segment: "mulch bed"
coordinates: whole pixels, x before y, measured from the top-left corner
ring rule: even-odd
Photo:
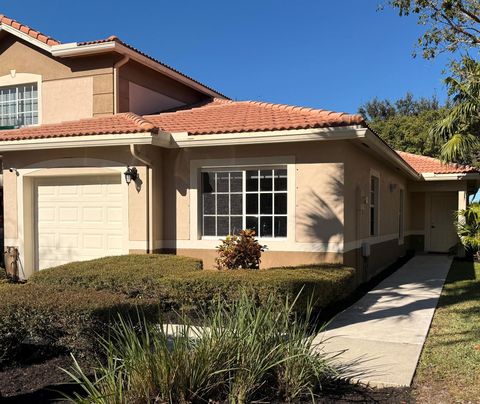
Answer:
[[[50,358],[42,362],[33,364],[8,368],[0,371],[0,403],[49,403],[63,398],[61,392],[69,394],[73,393],[78,387],[69,383],[71,378],[63,371],[59,368],[70,369],[72,362],[71,356],[58,356],[60,357]]]
[[[63,397],[61,393],[71,394],[75,391],[79,391],[78,386],[71,384],[69,376],[59,368],[69,369],[73,361],[68,355],[48,359],[43,362],[17,367],[11,367],[0,372],[0,403],[16,403],[33,403],[40,404],[44,403],[61,402]],[[370,403],[401,404],[413,402],[409,388],[390,388],[378,389],[344,383],[333,386],[326,386],[324,396],[316,402],[322,404],[338,403],[342,404],[351,403]]]

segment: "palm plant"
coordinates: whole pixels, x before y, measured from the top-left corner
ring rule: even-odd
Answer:
[[[445,118],[435,123],[432,127],[430,134],[437,143],[443,143],[441,151],[441,159],[447,162],[452,162],[468,164],[478,164],[479,160],[480,140],[480,62],[464,56],[461,64],[453,64],[454,75],[445,79],[445,82],[448,87],[449,96],[453,97],[453,106]]]
[[[462,244],[467,248],[471,249],[477,260],[480,260],[480,203],[472,203],[468,208],[457,212],[456,226],[458,235]]]

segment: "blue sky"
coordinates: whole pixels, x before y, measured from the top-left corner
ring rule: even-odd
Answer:
[[[411,57],[416,39],[422,31],[414,18],[401,18],[392,10],[377,11],[377,6],[384,0],[299,0],[293,1],[271,0],[244,0],[240,1],[214,0],[196,0],[76,1],[27,1],[0,2],[0,12],[31,26],[64,42],[100,39],[114,34],[151,55],[235,99],[251,99],[353,112],[364,102],[374,97],[394,99],[410,91],[417,96],[437,95],[442,101],[445,97],[442,71],[448,60],[443,56],[433,62]]]

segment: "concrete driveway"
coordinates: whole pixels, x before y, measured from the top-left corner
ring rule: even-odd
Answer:
[[[340,354],[335,361],[346,366],[348,375],[354,379],[373,386],[410,386],[413,378],[422,348],[428,332],[443,285],[453,258],[443,255],[420,255],[414,257],[402,267],[353,305],[338,315],[329,325],[326,331],[317,336],[315,343],[323,342],[323,350],[331,354]]]

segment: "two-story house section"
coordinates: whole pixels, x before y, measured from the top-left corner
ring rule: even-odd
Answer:
[[[221,94],[131,47],[114,36],[99,41],[62,43],[14,20],[0,14],[0,127],[17,127],[69,121],[130,111],[139,114],[150,114],[202,101],[213,96],[224,98]]]

